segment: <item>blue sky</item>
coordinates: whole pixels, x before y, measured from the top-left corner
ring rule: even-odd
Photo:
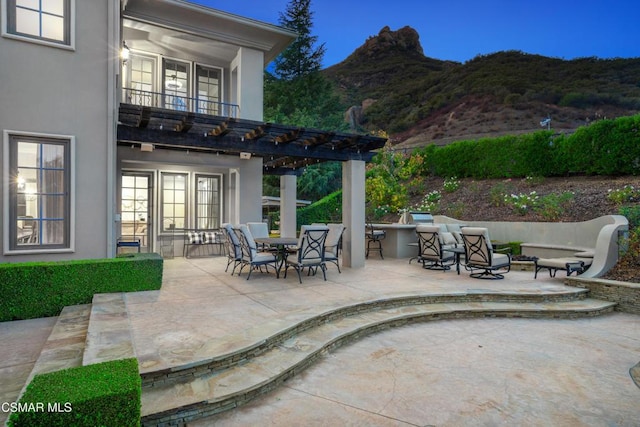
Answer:
[[[352,0],[312,0],[311,7],[314,14],[312,34],[327,45],[323,68],[342,61],[371,36],[376,35],[385,25],[395,30],[407,25],[417,30],[425,55],[437,59],[464,62],[480,54],[487,54],[505,50],[519,50],[529,53],[566,59],[579,57],[620,58],[640,57],[640,0],[612,0],[608,1],[578,0],[533,1],[528,0]],[[278,24],[279,14],[285,11],[289,0],[189,0],[195,3],[273,24]]]

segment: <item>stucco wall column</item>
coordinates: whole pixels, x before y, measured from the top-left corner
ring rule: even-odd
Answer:
[[[280,233],[282,237],[296,237],[296,211],[297,189],[297,177],[294,175],[284,175],[280,177],[280,195],[281,199],[280,212]]]
[[[343,223],[346,228],[343,238],[343,265],[352,268],[362,268],[365,264],[365,177],[365,162],[360,160],[352,160],[342,163],[343,196],[342,203],[342,209]]]

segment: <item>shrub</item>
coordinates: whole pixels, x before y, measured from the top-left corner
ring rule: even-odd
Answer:
[[[443,188],[445,192],[451,193],[457,191],[460,186],[460,182],[455,176],[445,179],[445,180],[443,184]]]
[[[79,427],[108,426],[140,426],[141,392],[141,381],[136,358],[106,362],[36,375],[26,389],[19,403],[23,405],[33,404],[37,411],[22,411],[12,413],[7,425],[11,427],[27,426],[38,427],[75,426]]]
[[[159,254],[151,254],[128,254],[128,256],[109,259],[97,259],[45,262],[33,262],[0,264],[0,287],[3,297],[0,301],[0,321],[18,320],[54,316],[58,315],[65,306],[91,303],[94,293],[128,292],[161,289],[163,261]]]
[[[301,208],[296,210],[297,223],[299,226],[303,224],[321,223],[342,222],[342,191],[340,190],[326,196],[318,201],[307,207]]]
[[[608,192],[607,198],[614,203],[618,205],[622,205],[624,203],[631,202],[635,200],[640,199],[640,191],[636,190],[633,186],[629,185],[625,185],[622,189],[609,189]]]
[[[505,196],[504,203],[512,207],[515,211],[521,215],[525,215],[530,209],[534,209],[538,204],[539,200],[539,197],[535,191],[533,191],[528,194],[513,194]]]
[[[539,204],[536,208],[536,211],[540,213],[543,218],[548,221],[555,221],[561,218],[569,204],[574,200],[574,193],[569,191],[559,194],[554,194],[554,193],[544,196],[539,199]]]

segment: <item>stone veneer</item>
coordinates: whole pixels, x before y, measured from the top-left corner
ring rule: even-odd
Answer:
[[[617,303],[614,310],[634,314],[640,314],[640,283],[634,283],[600,279],[596,279],[577,277],[568,277],[565,282],[568,286],[572,286],[587,289],[591,298],[599,299]]]

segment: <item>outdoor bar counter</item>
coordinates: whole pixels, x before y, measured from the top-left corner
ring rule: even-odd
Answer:
[[[385,239],[381,240],[383,251],[383,256],[391,258],[408,258],[415,257],[418,252],[417,246],[408,244],[419,242],[415,230],[417,224],[383,223],[378,224],[374,223],[373,226],[376,229],[383,230],[387,233]],[[369,256],[376,256],[375,252]]]

